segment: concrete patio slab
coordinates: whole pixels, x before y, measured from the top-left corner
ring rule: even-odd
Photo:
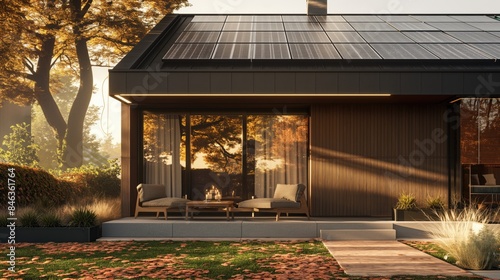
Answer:
[[[142,219],[126,218],[128,219],[123,219],[106,222],[106,225],[102,227],[102,236],[123,237],[148,237],[153,236],[161,238],[172,237],[173,235],[173,228],[172,223],[167,223],[162,219],[157,219],[153,218],[149,219]]]
[[[353,241],[323,241],[324,244],[348,275],[357,276],[383,276],[406,275],[425,275],[430,276],[434,275],[451,276],[460,276],[471,277],[473,274],[406,245],[396,241],[363,241],[355,240]]]

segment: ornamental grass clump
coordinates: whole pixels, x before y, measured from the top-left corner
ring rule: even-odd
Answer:
[[[82,208],[78,208],[80,209],[77,209],[72,213],[69,225],[75,227],[92,227],[96,225],[97,223],[97,217],[94,211],[88,209]]]
[[[499,227],[488,224],[497,213],[486,210],[480,210],[473,206],[470,206],[463,209],[452,209],[438,213],[439,221],[430,231],[433,238],[448,254],[456,260],[456,265],[462,268],[478,270],[487,269],[491,269],[498,265],[498,256],[500,231]]]
[[[398,200],[395,206],[395,209],[402,210],[413,210],[417,208],[415,195],[411,194],[402,193],[398,198]]]
[[[62,227],[63,225],[62,219],[59,216],[59,215],[52,213],[44,213],[40,218],[40,225],[44,227]]]
[[[26,208],[28,209],[23,209],[23,211],[19,211],[19,221],[21,226],[24,227],[38,227],[40,226],[39,221],[39,215],[37,211],[31,208]]]

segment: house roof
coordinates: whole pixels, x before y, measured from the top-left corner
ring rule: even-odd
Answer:
[[[296,15],[167,15],[110,73],[110,95],[141,96],[210,93],[248,94],[253,93],[326,93],[345,92],[372,93],[444,95],[455,94],[474,94],[481,79],[498,80],[500,51],[500,22],[494,16],[480,15],[332,15],[318,16]],[[295,87],[280,88],[280,83],[295,83]],[[341,86],[344,81],[349,81],[349,86]],[[311,78],[315,84],[308,86]]]

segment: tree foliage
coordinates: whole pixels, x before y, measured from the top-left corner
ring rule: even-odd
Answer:
[[[92,65],[111,64],[115,62],[143,37],[148,30],[163,16],[187,4],[186,0],[153,1],[117,0],[49,0],[45,1],[15,0],[4,0],[0,5],[0,27],[4,33],[0,42],[0,98],[25,103],[37,101],[41,107],[47,121],[54,131],[65,167],[77,167],[83,163],[83,139],[84,121],[91,98],[93,87]],[[53,88],[51,76],[56,68],[63,69],[79,78],[79,86],[66,121],[52,94]]]
[[[4,136],[4,139],[2,143],[5,147],[5,149],[0,148],[0,159],[5,162],[13,164],[22,165],[32,167],[37,167],[38,165],[39,159],[37,155],[37,151],[39,150],[39,146],[35,144],[34,139],[31,135],[29,128],[30,124],[22,123],[11,126],[12,133]]]

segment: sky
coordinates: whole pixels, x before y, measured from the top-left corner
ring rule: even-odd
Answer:
[[[355,13],[374,14],[398,14],[402,13],[406,14],[410,13],[415,14],[453,13],[470,14],[485,13],[489,14],[493,13],[500,14],[500,1],[496,0],[328,0],[328,13],[343,13],[351,14]],[[281,13],[305,13],[306,9],[306,0],[190,0],[191,6],[180,10],[176,13]]]
[[[500,0],[328,0],[328,13],[347,14],[359,13],[364,14],[437,14],[441,13],[452,14],[500,14]],[[189,0],[192,6],[180,9],[175,13],[188,14],[217,14],[222,13],[226,14],[237,13],[243,14],[247,13],[302,14],[306,13],[306,0]],[[100,122],[91,130],[101,138],[107,133],[111,133],[115,142],[120,142],[121,115],[119,102],[108,96],[108,68],[94,68],[94,80],[97,90],[92,99],[92,104],[102,107],[102,114]]]

